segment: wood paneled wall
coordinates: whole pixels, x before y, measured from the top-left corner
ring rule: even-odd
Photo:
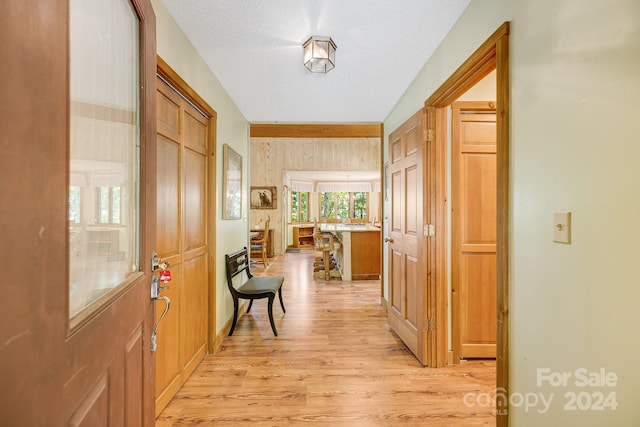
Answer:
[[[265,210],[261,209],[250,209],[249,224],[256,224],[270,215],[274,236],[273,246],[275,255],[285,252],[286,244],[283,240],[283,229],[284,223],[282,205],[283,175],[285,171],[304,170],[335,171],[376,170],[381,169],[381,143],[379,137],[363,138],[256,138],[252,137],[250,141],[250,157],[249,178],[250,186],[275,186],[277,190],[277,208]]]

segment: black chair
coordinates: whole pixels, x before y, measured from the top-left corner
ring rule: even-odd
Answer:
[[[247,312],[248,314],[251,309],[254,299],[268,298],[268,312],[271,326],[275,336],[278,335],[273,318],[273,302],[277,292],[283,312],[286,312],[283,302],[281,289],[284,279],[282,276],[253,276],[250,271],[249,266],[249,258],[246,246],[242,250],[229,254],[225,255],[227,283],[233,299],[234,305],[234,315],[229,337],[233,334],[237,322],[239,306],[239,299],[245,299],[250,300]],[[246,272],[247,280],[242,283],[238,288],[234,287],[232,279],[243,272]]]

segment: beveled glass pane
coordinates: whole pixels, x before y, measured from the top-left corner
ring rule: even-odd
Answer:
[[[102,298],[108,297],[115,288],[127,282],[139,269],[139,27],[139,20],[129,0],[70,0],[70,120],[69,261],[69,317],[74,317]]]

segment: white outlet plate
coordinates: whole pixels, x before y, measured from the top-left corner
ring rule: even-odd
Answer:
[[[553,240],[554,242],[570,244],[571,242],[571,212],[564,212],[562,213],[553,213]]]

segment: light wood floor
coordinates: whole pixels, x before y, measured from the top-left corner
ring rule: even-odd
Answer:
[[[272,262],[265,274],[285,276],[283,296],[287,313],[283,314],[277,300],[274,304],[274,318],[280,336],[274,337],[269,324],[265,300],[256,300],[250,314],[240,318],[233,336],[225,339],[220,352],[207,356],[181,390],[158,418],[155,427],[176,426],[389,426],[463,426],[496,425],[491,406],[465,406],[464,395],[469,392],[494,394],[495,388],[495,361],[472,361],[451,367],[435,369],[422,367],[388,326],[385,311],[380,304],[380,281],[328,282],[312,279],[313,251],[299,253],[281,255]]]

